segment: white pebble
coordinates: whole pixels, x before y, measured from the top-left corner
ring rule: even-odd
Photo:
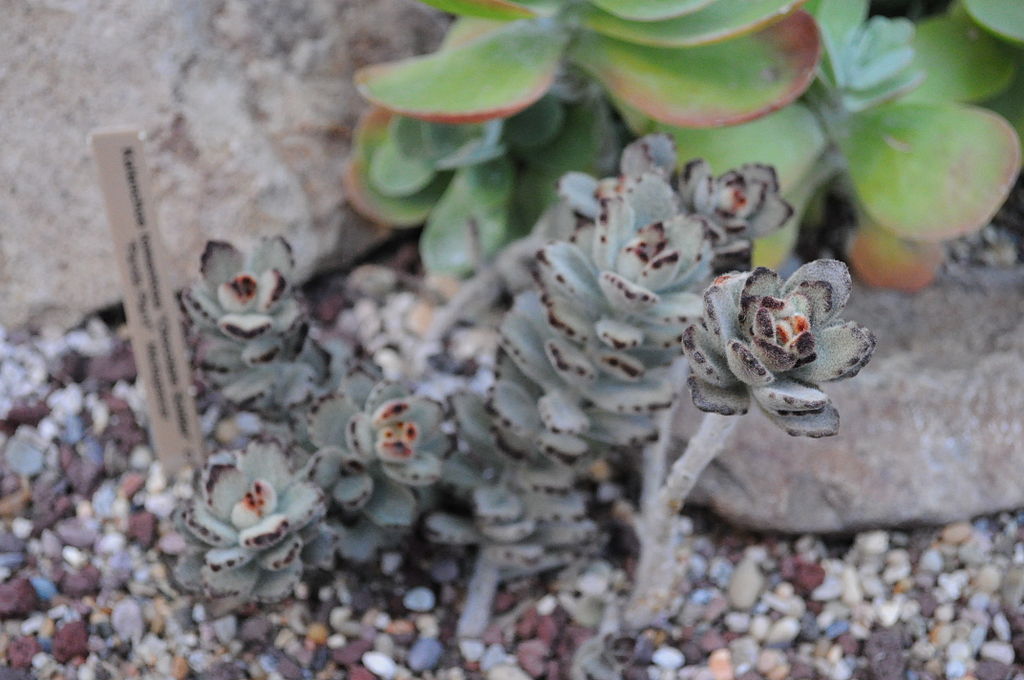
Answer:
[[[554,596],[549,594],[541,598],[536,605],[536,611],[541,616],[547,616],[552,614],[559,603]]]
[[[395,661],[386,655],[375,651],[370,651],[363,654],[362,658],[362,662],[365,667],[379,677],[389,680],[394,676],[396,669],[396,665]]]
[[[938,573],[942,571],[944,567],[944,560],[941,553],[935,549],[928,549],[922,553],[918,564],[919,570],[932,573]]]
[[[14,535],[23,540],[29,538],[33,529],[33,524],[31,520],[23,517],[15,517],[11,523],[11,528]]]
[[[791,642],[796,638],[800,630],[800,625],[798,620],[792,617],[785,617],[775,622],[771,627],[765,640],[766,644],[782,644]]]
[[[481,658],[485,650],[485,646],[481,641],[472,639],[464,639],[459,641],[459,647],[461,655],[465,660],[470,662],[477,661]]]
[[[85,565],[88,560],[87,556],[80,550],[72,546],[64,546],[61,552],[63,559],[72,567],[76,569],[80,568]]]
[[[980,653],[982,659],[993,661],[1007,665],[1012,665],[1015,660],[1015,653],[1013,648],[1009,643],[1001,641],[988,641],[981,646]]]
[[[742,610],[747,610],[753,607],[756,603],[764,585],[764,578],[757,563],[748,556],[741,560],[732,574],[727,591],[729,604],[735,609]]]
[[[664,646],[657,649],[651,657],[654,664],[662,668],[673,670],[680,668],[685,661],[685,657],[681,651],[673,647]]]
[[[857,535],[856,544],[862,554],[871,556],[884,554],[888,550],[889,544],[889,535],[884,531],[872,531]]]

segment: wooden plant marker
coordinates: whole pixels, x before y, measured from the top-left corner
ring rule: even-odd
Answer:
[[[145,388],[152,445],[165,470],[172,473],[187,464],[198,465],[203,462],[203,445],[192,391],[191,368],[186,356],[184,336],[177,301],[170,287],[167,256],[158,231],[149,174],[145,163],[141,132],[138,128],[127,127],[96,130],[88,137],[97,166],[123,287],[125,312],[134,356]]]

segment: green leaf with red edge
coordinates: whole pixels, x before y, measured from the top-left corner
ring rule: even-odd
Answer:
[[[518,20],[457,47],[448,48],[430,55],[367,67],[357,72],[355,80],[361,94],[375,104],[405,115],[435,122],[454,123],[482,122],[489,119],[508,116],[525,108],[542,96],[553,83],[567,37],[551,20]]]
[[[355,131],[352,153],[346,165],[342,180],[348,202],[355,210],[368,219],[380,224],[401,227],[415,226],[422,223],[442,194],[449,181],[450,173],[438,174],[430,184],[415,194],[403,197],[388,197],[374,189],[369,179],[369,170],[371,159],[386,139],[388,126],[392,114],[382,109],[372,108],[363,115]]]
[[[1020,44],[1024,44],[1024,4],[1018,0],[964,0],[964,7],[974,20],[986,29],[1006,40]]]
[[[753,32],[785,17],[802,4],[806,0],[719,0],[702,9],[686,16],[667,20],[651,22],[630,21],[595,7],[591,8],[584,16],[585,25],[602,34],[629,42],[660,47],[689,47],[717,42]]]
[[[813,113],[801,104],[794,104],[756,120],[738,125],[711,129],[692,129],[658,125],[657,129],[672,134],[676,141],[680,163],[696,158],[705,158],[717,174],[746,163],[764,163],[775,166],[783,192],[793,189],[807,174],[825,148],[825,134]]]
[[[1017,176],[1021,155],[1019,139],[1007,121],[990,111],[960,104],[908,103],[900,102],[857,114],[849,120],[849,134],[840,141],[861,204],[875,222],[904,239],[937,242],[970,233],[987,223],[1005,199]]]
[[[431,213],[421,237],[419,246],[424,265],[430,272],[457,274],[461,275],[471,273],[475,264],[477,246],[484,257],[491,255],[508,240],[509,206],[513,184],[513,169],[510,161],[505,157],[485,163],[459,169],[455,174],[448,188]]]
[[[571,52],[574,62],[589,72],[607,88],[614,97],[657,121],[683,127],[716,127],[749,121],[788,105],[807,88],[813,79],[820,46],[814,21],[808,14],[798,11],[767,29],[723,43],[690,48],[661,48],[632,44],[592,33],[583,35]]]
[[[912,242],[899,238],[864,217],[849,246],[847,255],[853,270],[858,279],[869,285],[909,292],[917,292],[931,283],[945,258],[944,247],[938,243]]]
[[[715,2],[717,0],[592,0],[592,4],[611,14],[628,20],[639,21],[655,21],[674,18],[693,13]]]
[[[508,26],[507,22],[471,17],[458,17],[450,26],[438,50],[445,51],[463,46],[477,39]]]
[[[913,45],[915,53],[913,70],[923,70],[927,75],[923,84],[905,96],[904,101],[949,101],[972,102],[989,98],[1005,90],[1012,80],[1016,69],[1011,49],[982,30],[962,11],[955,11],[948,14],[931,17],[917,24]]]
[[[534,12],[524,6],[505,0],[420,0],[424,3],[453,14],[484,18],[488,19],[509,20],[528,18],[535,16]]]

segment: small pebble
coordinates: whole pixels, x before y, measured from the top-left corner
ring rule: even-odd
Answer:
[[[397,667],[395,661],[388,656],[378,651],[369,651],[362,655],[362,662],[365,667],[379,677],[388,680],[394,677]]]
[[[765,639],[765,643],[769,645],[778,644],[787,644],[795,639],[800,631],[800,624],[798,620],[792,617],[784,617],[773,623]]]
[[[439,662],[444,650],[443,646],[436,638],[420,637],[413,645],[409,651],[407,658],[407,662],[411,670],[418,672],[429,670],[433,670]]]
[[[685,657],[681,651],[673,647],[664,646],[657,649],[651,657],[654,664],[662,668],[673,670],[680,668],[685,661]]]
[[[403,598],[403,605],[411,611],[420,612],[427,612],[432,610],[437,602],[434,593],[431,589],[424,587],[417,587],[408,591]]]
[[[973,529],[970,523],[966,522],[959,522],[949,525],[944,528],[941,533],[941,540],[945,543],[953,545],[958,545],[965,542],[971,536]]]
[[[980,649],[980,658],[1004,664],[1008,666],[1014,663],[1015,659],[1015,652],[1013,646],[1006,642],[1000,641],[990,641],[983,643]]]
[[[764,585],[764,577],[756,561],[748,557],[740,561],[733,573],[727,591],[728,602],[734,609],[743,610],[749,610],[757,602]]]

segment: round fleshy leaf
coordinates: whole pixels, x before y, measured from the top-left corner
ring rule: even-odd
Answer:
[[[352,154],[347,163],[343,177],[343,184],[347,200],[354,209],[368,219],[381,224],[401,227],[417,225],[423,222],[447,185],[450,175],[446,174],[437,175],[429,185],[413,195],[399,198],[389,197],[376,190],[369,181],[369,166],[374,153],[386,139],[388,124],[393,114],[382,109],[372,108],[365,113],[356,129]]]
[[[527,107],[546,93],[554,80],[566,38],[554,24],[544,20],[514,22],[465,44],[428,55],[364,68],[356,73],[355,80],[361,94],[369,100],[392,111],[434,122],[460,123],[479,122],[493,118],[506,117]]]
[[[686,16],[655,22],[641,22],[628,20],[597,8],[592,8],[586,15],[584,21],[587,26],[602,34],[628,42],[661,47],[688,47],[713,43],[755,31],[783,18],[797,8],[805,0],[718,0],[702,9]]]
[[[775,167],[783,192],[793,188],[805,177],[823,150],[825,143],[824,133],[816,117],[802,104],[794,104],[756,120],[738,125],[712,129],[690,129],[661,125],[657,127],[675,137],[680,164],[692,159],[702,158],[708,161],[715,172],[719,174],[747,163],[766,163]]]
[[[717,0],[591,0],[593,4],[605,11],[621,18],[636,21],[655,21],[683,16],[697,11],[715,2]]]
[[[1024,44],[1024,4],[1018,0],[964,0],[964,6],[973,19],[986,29],[1003,38],[1019,44]]]
[[[851,119],[849,135],[841,143],[860,202],[876,223],[897,235],[910,240],[937,242],[969,233],[981,227],[992,217],[1007,195],[1018,173],[1021,155],[1019,141],[1012,127],[998,115],[982,109],[954,104],[897,103],[858,114]]]
[[[369,177],[372,187],[385,196],[394,197],[410,196],[425,188],[435,177],[434,167],[428,161],[403,155],[392,138],[388,137],[375,151],[370,161],[369,170]]]
[[[518,4],[504,0],[422,0],[424,3],[453,14],[491,19],[510,20],[528,18],[535,16],[534,12]]]
[[[684,127],[716,127],[749,121],[789,104],[805,90],[813,79],[820,46],[814,20],[805,12],[795,12],[787,18],[760,32],[718,44],[676,49],[637,45],[594,34],[586,34],[575,47],[572,57],[578,65],[591,73],[618,99],[658,121]]]
[[[949,101],[972,102],[991,97],[1006,89],[1013,78],[1016,67],[1012,59],[1012,50],[982,30],[962,12],[953,12],[947,15],[931,17],[917,25],[913,44],[915,53],[913,70],[922,70],[927,74],[923,84],[907,95],[905,101]]]
[[[503,158],[483,164],[460,169],[456,173],[450,186],[432,212],[420,240],[420,251],[425,267],[432,272],[460,274],[469,273],[476,264],[477,254],[484,256],[494,253],[507,239],[509,203],[512,189],[513,176],[510,162]]]
[[[945,258],[943,247],[939,244],[920,242],[910,242],[899,238],[863,219],[850,245],[848,255],[853,269],[858,279],[870,285],[909,292],[917,292],[931,283]]]
[[[465,45],[483,36],[503,28],[508,25],[505,21],[484,19],[473,17],[464,16],[456,19],[449,28],[438,50],[444,51]]]

